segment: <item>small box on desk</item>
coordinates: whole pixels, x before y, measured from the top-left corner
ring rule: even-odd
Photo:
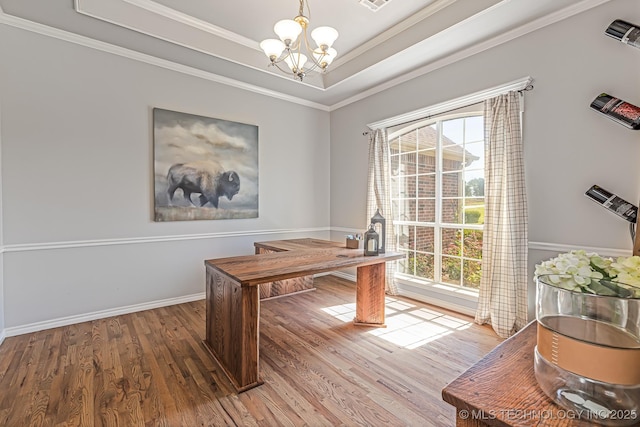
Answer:
[[[346,239],[346,247],[350,249],[364,249],[363,240],[355,239]]]

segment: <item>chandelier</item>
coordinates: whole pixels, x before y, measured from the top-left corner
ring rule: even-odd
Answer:
[[[307,73],[316,69],[324,72],[338,54],[331,46],[338,37],[338,31],[331,27],[323,26],[314,29],[311,33],[311,37],[317,46],[315,49],[310,46],[307,31],[309,20],[304,14],[305,0],[300,0],[299,13],[293,20],[289,19],[278,21],[273,28],[279,39],[267,39],[261,42],[260,46],[270,61],[269,66],[275,66],[280,70],[286,73],[291,73],[295,79],[302,81]],[[286,62],[288,70],[280,67],[281,62]],[[310,10],[307,2],[306,7],[310,16]]]

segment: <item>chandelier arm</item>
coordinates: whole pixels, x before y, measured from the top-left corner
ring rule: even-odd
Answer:
[[[310,47],[310,45],[307,34],[306,27],[303,32],[303,36],[305,47],[308,53],[309,58],[312,62],[314,64],[313,67],[305,71],[310,71],[314,70],[318,68],[324,69],[321,64],[322,59],[328,54],[325,51],[321,50],[319,52],[314,49]],[[320,53],[321,55],[318,61],[313,53]],[[301,43],[301,40],[298,40],[298,43]]]
[[[302,81],[304,76],[305,76],[305,72],[293,72],[292,70],[288,69],[284,69],[280,67],[279,63],[273,62],[268,65],[270,66],[275,66],[277,69],[286,74],[291,74],[293,78],[297,79],[301,81]]]
[[[274,66],[279,70],[284,73],[291,73],[293,72],[289,69],[290,70],[286,70],[280,67],[279,63],[275,62],[273,62],[269,65]]]
[[[275,63],[280,63],[286,59],[287,57],[291,56],[291,50],[290,48],[286,48],[278,58],[274,61],[271,63],[277,64]]]
[[[297,80],[303,81],[305,74],[306,76],[305,71],[299,71],[299,70],[295,72],[290,69],[283,69],[278,63],[273,62],[268,65],[273,66],[274,66],[283,73],[291,75],[294,79],[299,79]]]
[[[299,46],[296,52],[294,49],[288,48],[283,52],[280,57],[270,63],[270,65],[273,65],[281,71],[288,74],[289,73],[293,74],[294,77],[302,80],[300,74],[304,75],[308,70],[301,68],[299,62],[299,57],[300,51]],[[286,69],[281,68],[279,64],[286,60],[288,57],[292,57],[291,61],[294,65],[295,71],[290,69]],[[310,69],[312,70],[316,68],[314,63],[314,66]]]

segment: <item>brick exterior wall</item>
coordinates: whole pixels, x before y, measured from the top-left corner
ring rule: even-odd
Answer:
[[[391,164],[393,176],[392,187],[392,198],[398,199],[394,207],[404,214],[400,217],[406,221],[435,222],[436,171],[435,144],[437,134],[433,128],[425,127],[401,136],[391,142]],[[461,224],[463,220],[463,211],[464,183],[462,175],[464,152],[462,148],[448,141],[443,160],[442,191],[443,198],[442,207],[442,221],[446,223]],[[401,226],[399,240],[400,248],[411,251],[426,252],[434,252],[434,228],[425,226]],[[460,268],[463,262],[465,271],[479,271],[479,263],[446,256],[443,260],[442,278],[444,282],[459,284],[475,288],[480,284],[475,282],[478,274],[471,279],[465,274],[464,283],[460,283]],[[416,275],[433,279],[433,256],[428,254],[410,253],[409,260],[401,264],[400,270],[412,275],[415,267]],[[443,254],[459,255],[461,231],[457,229],[442,229]],[[402,194],[398,191],[402,187]],[[420,142],[419,148],[416,141]]]

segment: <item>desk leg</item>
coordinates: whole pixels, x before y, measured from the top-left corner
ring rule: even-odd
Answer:
[[[206,335],[204,343],[221,369],[239,393],[262,384],[259,378],[259,291],[257,286],[243,287],[237,282],[207,265],[206,278]]]
[[[372,265],[357,267],[356,301],[356,316],[353,322],[358,325],[386,327],[385,322],[385,262]]]

